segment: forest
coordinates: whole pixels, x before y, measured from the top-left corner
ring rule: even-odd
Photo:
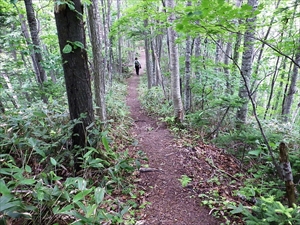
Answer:
[[[39,224],[59,225],[66,224],[112,224],[139,225],[176,224],[180,225],[223,224],[300,225],[299,187],[300,179],[300,120],[299,116],[300,102],[298,77],[300,62],[300,2],[296,0],[118,0],[0,0],[0,225]],[[168,176],[182,195],[194,200],[200,212],[205,214],[203,221],[215,221],[210,223],[198,222],[150,222],[151,217],[167,216],[157,210],[151,196],[159,196],[152,181],[160,182],[159,176],[164,176],[155,161],[160,162],[163,169],[171,160],[175,160],[162,179],[168,181]],[[135,75],[134,58],[139,58],[142,66],[140,76]],[[181,202],[182,214],[191,205],[185,205],[180,197],[170,195],[173,201]],[[177,208],[169,203],[164,203],[168,210],[174,207],[170,217],[175,216]],[[197,213],[193,210],[190,217],[198,218]]]

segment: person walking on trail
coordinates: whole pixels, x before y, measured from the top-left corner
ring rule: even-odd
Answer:
[[[134,65],[135,65],[136,75],[139,76],[139,70],[141,67],[141,65],[139,61],[138,62],[138,58],[135,58]]]

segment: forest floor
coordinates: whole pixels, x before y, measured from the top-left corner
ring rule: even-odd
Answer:
[[[172,135],[165,123],[161,122],[155,117],[147,114],[141,107],[138,97],[138,87],[141,76],[144,76],[145,60],[144,52],[141,50],[139,60],[142,66],[139,77],[134,73],[128,80],[128,87],[127,104],[130,108],[130,113],[134,123],[130,131],[137,141],[137,145],[131,148],[131,151],[143,151],[148,159],[147,166],[151,169],[140,171],[139,178],[138,188],[145,191],[144,201],[149,203],[144,211],[144,215],[139,224],[148,225],[218,225],[225,221],[212,216],[213,210],[201,205],[201,200],[198,195],[204,195],[208,191],[215,190],[221,196],[226,196],[226,199],[231,198],[232,190],[232,186],[228,184],[229,180],[222,178],[227,177],[233,180],[229,172],[224,171],[225,168],[231,170],[234,174],[236,165],[233,159],[228,156],[223,154],[222,151],[212,146],[201,143],[196,147],[188,147],[179,139]],[[179,180],[183,175],[186,175],[192,179],[185,188]],[[218,178],[222,180],[221,184],[217,184]],[[222,161],[221,168],[217,165]],[[215,182],[209,182],[216,177]]]

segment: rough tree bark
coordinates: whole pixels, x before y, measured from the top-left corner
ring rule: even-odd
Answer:
[[[87,61],[87,53],[85,49],[85,37],[83,17],[83,8],[80,0],[74,0],[67,3],[73,5],[75,9],[71,10],[66,4],[55,5],[55,17],[60,49],[62,58],[68,101],[70,117],[71,120],[79,119],[84,115],[80,123],[78,123],[74,126],[72,138],[72,147],[77,146],[82,147],[86,146],[87,140],[87,129],[94,120],[94,116],[92,100],[91,81]],[[64,49],[67,44],[72,47],[72,51],[67,53]],[[80,169],[80,164],[76,163],[75,168],[77,173]]]

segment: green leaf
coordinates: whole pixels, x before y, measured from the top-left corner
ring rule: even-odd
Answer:
[[[6,195],[10,194],[10,191],[6,185],[4,180],[1,179],[0,182],[0,192],[2,195]]]
[[[30,137],[28,140],[28,141],[31,146],[36,152],[37,153],[43,157],[45,158],[46,156],[44,152],[37,147],[37,145],[38,141],[35,139]]]
[[[79,193],[74,196],[73,201],[75,203],[81,200],[93,190],[91,189],[85,189],[87,190],[83,190],[83,191]]]
[[[57,162],[54,158],[50,157],[50,161],[53,166],[56,166],[57,164]]]
[[[104,146],[104,148],[107,150],[105,151],[109,151],[110,150],[107,137],[106,136],[102,136],[102,142]]]
[[[68,1],[65,2],[71,11],[75,11],[75,7],[73,2],[68,2],[70,1],[66,2]]]
[[[30,185],[35,183],[37,181],[33,179],[22,179],[24,180],[20,180],[18,184],[21,185]]]
[[[96,203],[99,204],[101,203],[104,198],[105,192],[105,188],[97,187],[94,192],[95,198]]]
[[[242,213],[244,210],[244,208],[242,204],[240,202],[239,206],[234,208],[231,212],[231,214],[235,214]]]
[[[71,204],[69,205],[68,205],[59,210],[56,211],[57,214],[64,214],[68,212],[75,207]]]
[[[259,156],[262,151],[263,150],[259,149],[257,150],[253,150],[248,152],[249,155]]]
[[[81,190],[81,191],[86,189],[87,182],[83,179],[82,178],[77,180],[78,185],[78,189]]]
[[[65,46],[62,51],[63,53],[67,54],[72,52],[72,46],[69,44],[65,45]]]
[[[47,117],[47,115],[42,111],[34,111],[33,114],[34,115],[38,117],[43,118]]]
[[[32,171],[31,167],[28,165],[25,166],[25,170],[27,173],[31,173]]]
[[[80,41],[76,41],[72,43],[73,45],[82,49],[84,49],[84,47],[83,43],[79,42]],[[76,48],[75,47],[75,49],[76,49]]]
[[[12,198],[13,197],[5,195],[7,196],[1,196],[0,199],[0,212],[2,212],[6,210],[10,209],[14,207],[19,207],[20,205],[20,201],[12,201]]]

